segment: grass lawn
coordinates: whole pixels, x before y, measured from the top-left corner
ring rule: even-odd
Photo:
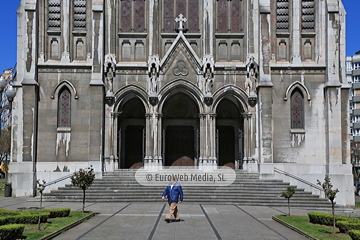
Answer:
[[[0,196],[4,196],[4,190],[6,181],[0,181],[0,188],[3,190],[0,190]]]
[[[360,202],[355,202],[355,208],[360,208]]]
[[[45,223],[41,224],[41,231],[37,231],[37,225],[26,225],[23,235],[27,237],[26,240],[37,240],[49,234],[70,224],[90,214],[91,214],[91,212],[87,212],[83,213],[76,211],[71,211],[70,216],[66,218],[60,218],[50,219],[49,218],[48,223]]]
[[[337,239],[346,240],[351,240],[350,236],[346,234],[340,233],[339,233],[337,228],[336,230],[337,233],[334,236],[333,232],[333,228],[331,227],[320,225],[313,224],[309,222],[309,220],[308,216],[292,216],[288,217],[284,216],[275,216],[277,217],[285,222],[286,222],[305,232],[314,237],[321,240],[333,240]]]

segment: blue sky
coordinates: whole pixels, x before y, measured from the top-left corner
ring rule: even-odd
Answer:
[[[16,29],[16,22],[17,18],[16,14],[16,10],[21,0],[1,0],[0,7],[0,15],[2,19],[0,22],[0,73],[3,70],[14,66],[16,62],[16,38],[17,34]],[[358,26],[360,21],[359,13],[360,5],[360,0],[343,0],[347,13],[347,55],[354,55],[356,51],[360,50],[360,31]]]

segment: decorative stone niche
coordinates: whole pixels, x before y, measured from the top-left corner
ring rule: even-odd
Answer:
[[[86,60],[86,38],[81,38],[79,37],[74,39],[75,43],[75,60]]]
[[[142,40],[136,40],[135,45],[135,61],[145,61],[145,55],[144,42],[143,44]]]
[[[49,37],[49,59],[54,60],[60,60],[61,55],[60,52],[60,47],[59,38],[57,37]]]
[[[121,60],[125,61],[130,60],[131,60],[131,44],[129,40],[123,40],[121,46]]]
[[[277,59],[275,60],[282,62],[289,62],[289,38],[277,38]]]
[[[243,38],[243,34],[216,34],[216,42],[217,46],[216,53],[216,61],[227,62],[245,62],[245,56],[243,56],[244,50],[242,49],[244,40]]]
[[[239,61],[241,57],[241,49],[240,42],[238,40],[234,40],[231,45],[231,60],[234,61]]]
[[[227,61],[228,57],[228,46],[226,41],[225,40],[221,40],[218,45],[218,52],[217,57],[218,55],[218,61]]]
[[[314,61],[314,52],[315,38],[311,38],[303,37],[302,40],[302,60],[305,61]]]
[[[119,51],[117,55],[120,56],[120,61],[132,61],[145,62],[147,57],[146,44],[147,44],[146,39],[147,35],[142,33],[119,33],[119,41],[120,47],[118,51]]]

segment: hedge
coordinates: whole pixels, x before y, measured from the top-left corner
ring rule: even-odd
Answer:
[[[0,217],[4,216],[17,215],[22,211],[17,210],[11,211],[4,209],[0,208]]]
[[[69,208],[61,208],[57,209],[53,209],[45,210],[46,211],[50,213],[49,219],[50,218],[57,218],[68,217],[70,214],[71,209]]]
[[[333,218],[332,214],[321,213],[317,212],[310,212],[308,214],[310,222],[314,224],[319,224],[323,225],[332,226],[333,224]],[[346,221],[353,222],[357,220],[353,220],[353,218],[337,215],[335,215],[335,223],[339,221]]]
[[[40,210],[36,210],[20,211],[19,210],[11,211],[3,209],[0,209],[0,225],[15,224],[37,224],[38,222]],[[46,223],[49,218],[53,218],[68,217],[70,213],[71,210],[68,208],[62,208],[58,209],[46,209],[42,210],[41,215],[41,220],[40,218],[41,223]]]
[[[43,208],[42,213],[46,212],[50,213],[49,218],[55,218],[68,217],[70,214],[71,209],[69,208],[61,208],[57,209],[44,209]],[[29,212],[36,214],[39,214],[40,210],[30,210]]]
[[[71,209],[69,208],[61,208],[57,209],[43,209],[41,213],[48,212],[50,213],[49,218],[53,218],[68,217],[70,214]],[[0,207],[0,217],[5,216],[15,216],[23,213],[27,213],[36,214],[38,215],[40,210],[32,210],[22,211],[18,210],[10,211],[5,209],[1,209]]]
[[[0,240],[9,240],[16,239],[21,237],[25,228],[25,225],[23,224],[12,224],[10,225],[0,226]]]
[[[338,227],[341,233],[347,233],[351,230],[360,230],[360,222],[357,220],[351,222],[347,221],[339,221],[336,223],[336,227]]]
[[[360,240],[360,231],[358,230],[351,230],[348,232],[352,240]]]
[[[13,224],[38,224],[39,214],[32,213],[24,211],[20,214],[13,216],[0,217],[0,225]],[[43,223],[47,222],[48,219],[50,214],[49,212],[45,212],[41,214],[41,218],[40,219],[41,223]]]

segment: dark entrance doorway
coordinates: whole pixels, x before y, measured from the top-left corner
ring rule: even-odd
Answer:
[[[137,168],[142,167],[143,163],[144,156],[145,124],[145,109],[143,104],[139,98],[130,95],[119,108],[119,112],[121,112],[118,117],[118,148],[119,168]]]
[[[169,166],[173,165],[180,166],[188,166],[192,163],[193,167],[198,156],[199,152],[198,136],[199,130],[199,112],[197,105],[191,97],[184,93],[180,92],[168,98],[163,107],[163,132],[162,137],[163,141],[162,148],[162,157],[163,157],[165,166]]]
[[[190,157],[188,158],[194,159],[194,148],[195,144],[194,137],[194,128],[191,126],[168,126],[166,129],[166,134],[165,139],[166,137],[165,152],[165,165],[170,166],[179,158],[185,156]]]
[[[219,166],[223,166],[227,164],[234,163],[235,157],[235,136],[234,127],[230,126],[220,126],[218,127],[219,147]]]
[[[142,162],[143,156],[143,146],[142,148],[143,140],[143,131],[144,127],[142,126],[128,126],[126,127],[125,136],[125,159],[126,159],[124,168],[129,168],[133,166],[133,165],[137,163]]]
[[[238,166],[241,168],[243,156],[243,119],[240,113],[242,108],[238,101],[232,97],[222,99],[217,108],[216,112],[217,114],[217,157],[219,166],[227,166],[235,169],[236,163],[240,164]]]

